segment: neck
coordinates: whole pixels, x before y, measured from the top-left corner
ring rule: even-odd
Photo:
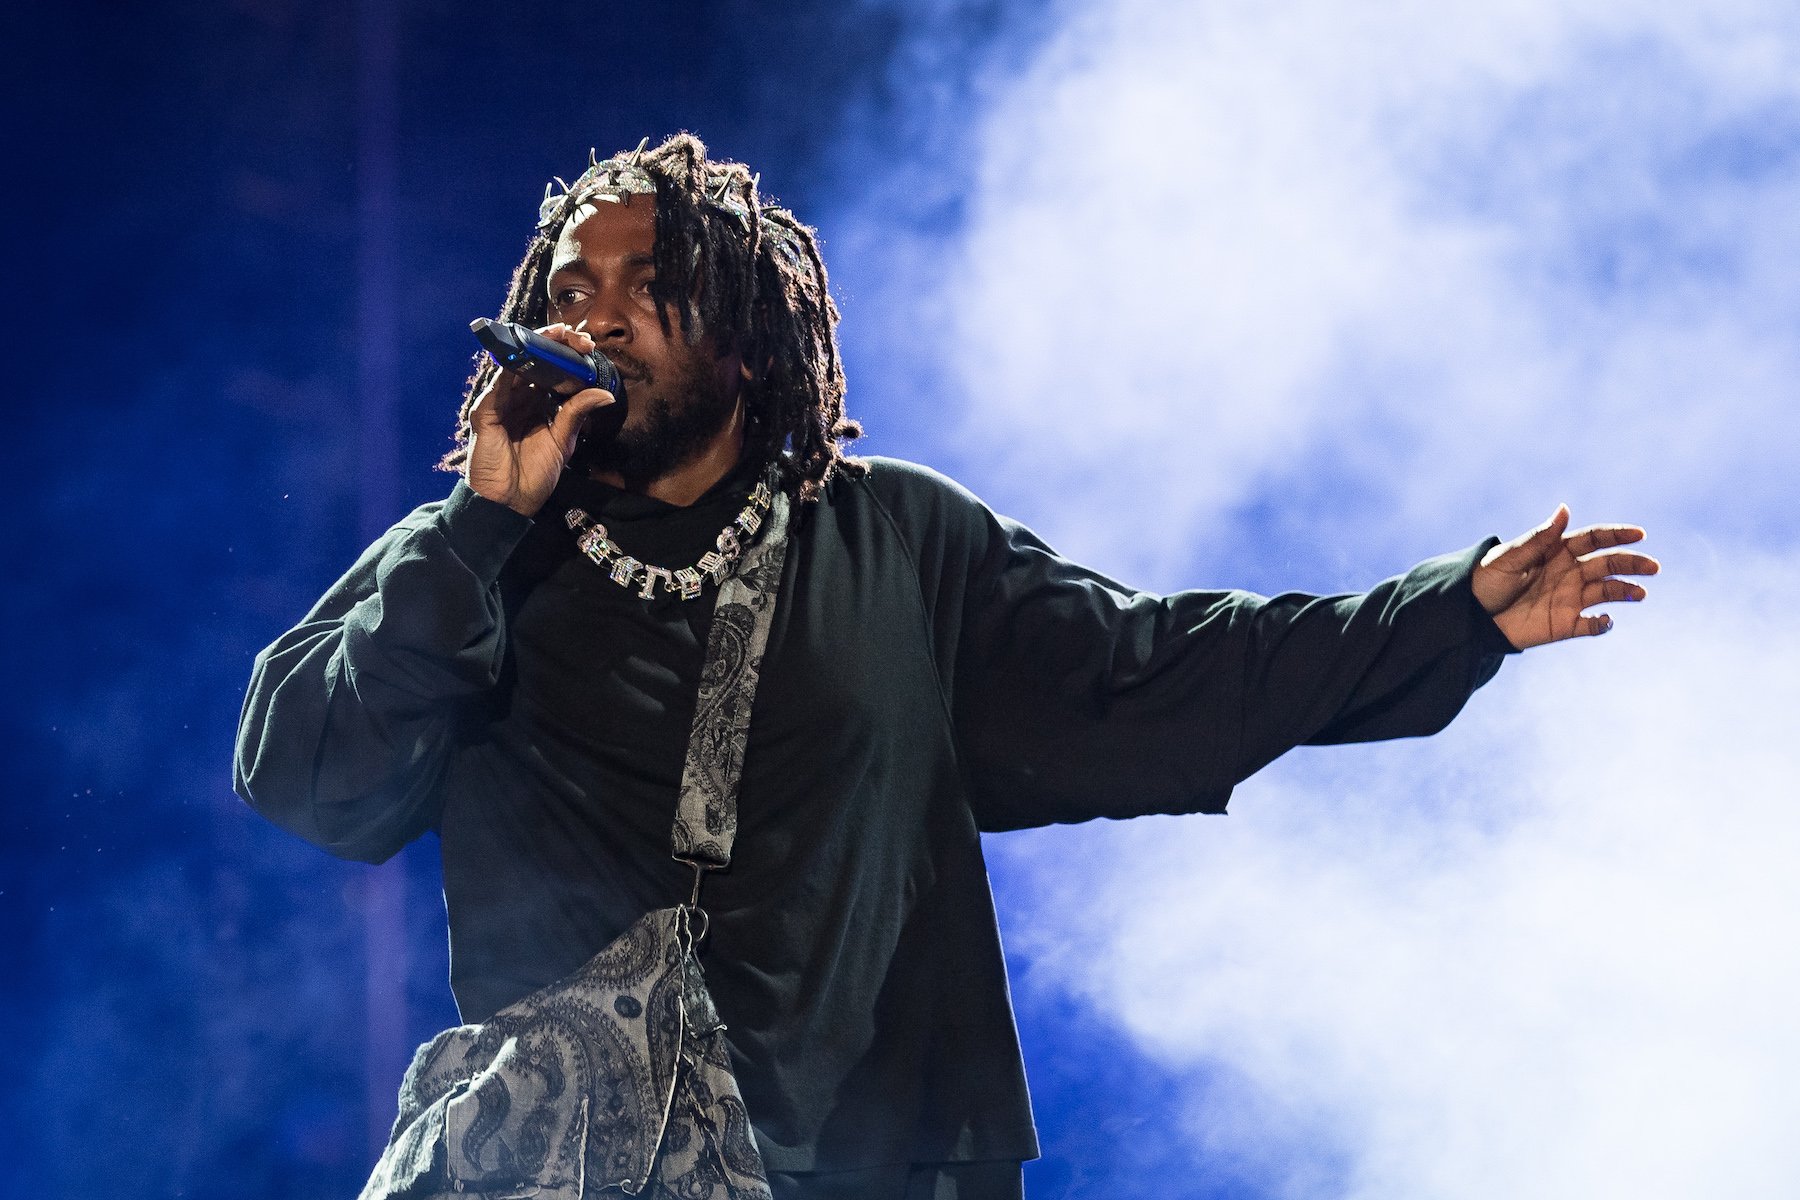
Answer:
[[[742,458],[745,436],[743,405],[741,399],[726,422],[700,453],[667,473],[650,479],[628,479],[618,471],[591,471],[592,478],[620,489],[645,495],[671,505],[683,507],[691,505],[734,469]]]

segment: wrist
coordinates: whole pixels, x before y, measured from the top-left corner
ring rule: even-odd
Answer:
[[[474,490],[465,479],[455,485],[438,515],[439,528],[454,552],[477,576],[490,583],[497,579],[499,570],[534,524],[527,516]]]
[[[1492,565],[1485,559],[1473,568],[1470,578],[1470,587],[1475,600],[1490,617],[1496,617],[1512,604],[1524,590],[1529,581],[1529,575],[1506,571]],[[1494,557],[1500,548],[1488,552],[1488,559]]]

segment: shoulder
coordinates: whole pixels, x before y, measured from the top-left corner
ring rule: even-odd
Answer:
[[[964,573],[975,563],[985,560],[1005,535],[1000,521],[970,490],[935,469],[900,459],[866,455],[861,460],[867,468],[861,474],[836,476],[827,487],[824,502],[848,537],[898,541],[925,579]]]
[[[919,523],[948,522],[955,523],[982,522],[990,518],[989,510],[969,489],[932,467],[901,459],[869,455],[859,459],[867,468],[862,475],[837,477],[826,492],[833,503],[873,503],[883,508],[902,528]]]

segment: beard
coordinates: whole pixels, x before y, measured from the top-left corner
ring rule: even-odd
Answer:
[[[696,352],[683,360],[679,373],[665,388],[656,388],[656,380],[646,368],[623,355],[620,366],[634,370],[634,376],[626,378],[627,422],[613,438],[591,438],[584,432],[570,457],[569,466],[586,474],[615,471],[629,483],[638,483],[666,476],[699,456],[729,420],[737,404],[737,397],[722,381],[704,353]]]

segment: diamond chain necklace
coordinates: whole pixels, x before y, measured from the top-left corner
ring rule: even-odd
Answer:
[[[580,508],[570,508],[565,515],[566,524],[575,535],[578,548],[596,564],[609,569],[610,578],[624,588],[637,588],[639,597],[652,600],[659,582],[666,593],[678,593],[682,600],[697,600],[707,579],[721,584],[753,538],[773,502],[773,493],[770,478],[757,482],[741,512],[716,536],[715,549],[706,553],[692,566],[673,570],[641,561],[625,552],[609,538],[606,527]]]

